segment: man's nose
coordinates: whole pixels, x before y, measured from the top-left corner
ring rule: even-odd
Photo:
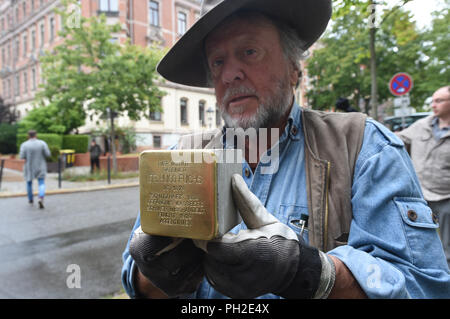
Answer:
[[[223,69],[222,76],[222,80],[224,84],[231,84],[236,81],[240,81],[244,80],[245,76],[244,72],[241,67],[240,63],[239,63],[233,59],[226,62]]]

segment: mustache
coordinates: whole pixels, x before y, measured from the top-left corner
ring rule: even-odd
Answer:
[[[242,95],[254,95],[258,97],[256,90],[249,88],[245,86],[242,85],[238,87],[233,87],[226,89],[226,90],[223,97],[221,101],[221,105],[224,110],[226,106],[235,96]]]

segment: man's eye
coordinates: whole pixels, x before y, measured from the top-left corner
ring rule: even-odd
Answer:
[[[211,66],[213,67],[217,67],[222,65],[223,64],[223,60],[219,59],[215,59],[217,60],[212,61]]]
[[[245,50],[245,55],[248,56],[252,55],[256,53],[256,50],[254,49],[249,49]]]

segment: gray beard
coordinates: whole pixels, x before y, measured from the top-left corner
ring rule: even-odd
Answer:
[[[224,98],[220,105],[221,115],[225,122],[226,127],[233,128],[241,128],[245,130],[251,127],[256,129],[272,127],[279,122],[289,109],[292,101],[292,91],[287,80],[278,81],[275,91],[276,93],[268,98],[266,102],[259,105],[257,111],[253,116],[247,118],[237,117],[239,118],[234,118],[226,112],[225,106],[223,102],[231,95],[236,94],[257,94],[254,90],[241,86],[242,87],[228,89],[225,94]]]

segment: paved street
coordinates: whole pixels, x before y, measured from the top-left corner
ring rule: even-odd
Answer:
[[[119,291],[121,287],[120,271],[122,262],[121,255],[138,212],[139,200],[138,186],[114,189],[53,195],[45,196],[45,210],[40,210],[36,203],[32,206],[28,204],[26,197],[0,198],[0,298],[98,298]],[[68,288],[67,282],[74,284],[75,267],[80,270],[80,288]]]

